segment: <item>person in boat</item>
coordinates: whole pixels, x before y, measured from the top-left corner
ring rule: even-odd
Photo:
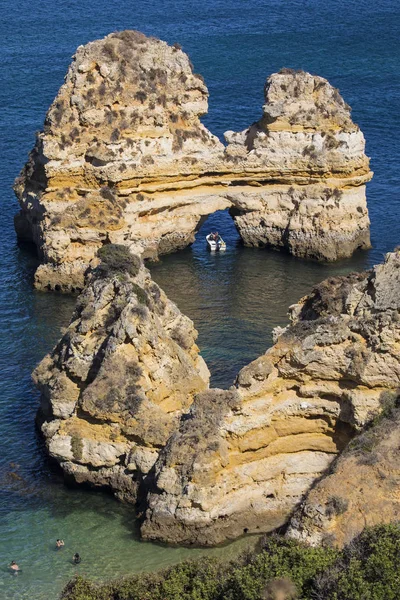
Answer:
[[[75,553],[73,557],[73,563],[75,564],[79,564],[81,561],[82,560],[79,554],[80,553]]]

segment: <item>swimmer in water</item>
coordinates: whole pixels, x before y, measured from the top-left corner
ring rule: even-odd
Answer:
[[[79,554],[77,553],[75,553],[73,557],[73,563],[75,564],[79,564],[81,562],[81,558]]]
[[[60,539],[57,539],[56,543],[56,547],[57,549],[63,547],[64,545],[64,541]]]
[[[15,561],[11,561],[11,565],[10,563],[9,567],[15,574],[21,570]]]

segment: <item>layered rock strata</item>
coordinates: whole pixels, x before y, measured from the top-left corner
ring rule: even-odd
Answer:
[[[191,321],[183,315],[151,279],[147,270],[127,250],[121,261],[121,248],[110,246],[103,253],[103,263],[93,271],[91,280],[80,296],[71,323],[52,353],[46,356],[34,372],[34,378],[42,393],[40,422],[50,456],[59,462],[66,475],[78,481],[111,488],[119,498],[135,502],[138,484],[153,466],[159,451],[176,428],[181,413],[188,410],[195,394],[208,387],[209,373],[195,343],[197,334]]]
[[[292,518],[286,536],[297,539],[313,546],[323,544],[336,546],[340,548],[350,543],[365,527],[385,523],[398,522],[400,517],[400,471],[398,458],[400,442],[400,413],[397,409],[388,412],[388,416],[376,425],[359,436],[339,458],[330,473],[311,490],[303,504]]]
[[[36,285],[41,288],[69,291],[82,288],[85,269],[104,243],[124,244],[143,257],[152,257],[184,247],[193,242],[195,233],[206,216],[220,209],[229,208],[245,245],[283,248],[299,256],[327,260],[348,256],[357,248],[369,247],[369,224],[364,185],[371,177],[362,133],[350,118],[350,110],[338,92],[323,78],[285,69],[267,79],[262,118],[243,132],[226,132],[226,147],[200,123],[200,116],[207,112],[208,91],[201,76],[194,74],[188,57],[180,48],[133,31],[123,31],[78,48],[63,85],[47,114],[44,127],[14,188],[22,208],[15,221],[18,237],[35,242],[43,263],[36,272]]]
[[[311,486],[323,475],[336,455],[361,428],[380,412],[382,399],[396,391],[400,382],[400,322],[399,318],[400,278],[400,251],[387,255],[385,263],[376,267],[370,272],[329,279],[316,287],[312,294],[291,307],[292,324],[280,334],[274,346],[258,359],[240,371],[234,387],[227,391],[211,390],[198,394],[189,412],[182,417],[179,430],[172,435],[155,464],[154,479],[147,498],[148,510],[141,530],[144,537],[172,542],[212,545],[248,532],[270,531],[284,524]]]

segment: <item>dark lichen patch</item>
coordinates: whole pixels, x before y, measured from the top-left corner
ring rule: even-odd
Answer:
[[[82,460],[83,452],[83,444],[82,440],[80,436],[76,434],[74,434],[71,438],[71,449],[74,459],[74,460],[78,461]]]

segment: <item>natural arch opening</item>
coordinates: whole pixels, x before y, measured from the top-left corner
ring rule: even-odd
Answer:
[[[241,245],[241,238],[238,232],[233,219],[230,213],[230,209],[226,209],[217,211],[207,216],[202,217],[199,222],[197,231],[195,236],[195,240],[192,246],[193,250],[202,249],[207,246],[205,238],[211,232],[218,231],[225,242],[229,251]]]

